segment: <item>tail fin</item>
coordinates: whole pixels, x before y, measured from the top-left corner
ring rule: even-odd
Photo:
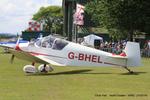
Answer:
[[[130,67],[137,66],[141,66],[141,61],[140,48],[139,43],[131,42],[127,42],[124,52],[126,53],[128,59],[127,60],[127,66],[132,66]]]

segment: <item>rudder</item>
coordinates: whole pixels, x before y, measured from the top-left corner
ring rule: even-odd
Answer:
[[[133,42],[127,42],[124,52],[126,53],[128,59],[127,60],[127,66],[132,67],[137,66],[141,66],[141,59],[140,48],[139,43]]]

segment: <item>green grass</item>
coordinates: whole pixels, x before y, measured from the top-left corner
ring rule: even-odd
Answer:
[[[136,74],[131,75],[127,74],[127,71],[121,68],[111,67],[88,68],[72,67],[54,67],[55,71],[47,74],[47,75],[42,74],[30,75],[25,74],[22,70],[23,66],[27,64],[31,64],[31,62],[23,61],[24,60],[15,59],[14,63],[10,65],[9,61],[11,56],[10,54],[0,54],[0,100],[150,100],[150,59],[142,59],[143,65],[142,67],[130,68],[135,71],[136,71]],[[147,96],[136,96],[139,94],[145,95]],[[133,96],[127,96],[131,94]]]

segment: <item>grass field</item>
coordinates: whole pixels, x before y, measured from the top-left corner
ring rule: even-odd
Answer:
[[[23,61],[18,59],[15,59],[14,63],[10,65],[9,61],[11,56],[10,54],[0,54],[0,100],[150,100],[150,59],[142,59],[143,65],[142,67],[132,68],[130,68],[136,72],[136,73],[132,75],[128,74],[127,71],[121,68],[111,67],[88,68],[72,67],[54,67],[55,71],[52,72],[45,75],[43,74],[29,75],[25,74],[22,70],[23,66],[27,64],[30,64],[30,62]]]

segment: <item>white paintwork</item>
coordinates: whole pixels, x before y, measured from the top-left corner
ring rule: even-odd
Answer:
[[[140,51],[140,47],[138,43],[128,42],[125,48],[125,50],[124,50],[127,55],[128,59],[127,60],[127,66],[134,66],[132,67],[137,66],[141,66],[141,58]]]
[[[16,47],[17,42],[0,42],[0,45],[1,47],[14,48]],[[29,45],[29,41],[23,41],[21,40],[18,44],[20,47],[27,47]],[[22,41],[22,42],[21,41]]]
[[[36,66],[29,65],[27,65],[23,67],[23,71],[27,73],[36,73],[37,71],[35,67]]]
[[[51,67],[48,65],[46,65],[45,69],[47,72],[51,71],[49,72],[53,71],[52,67]],[[42,72],[42,71],[44,68],[44,64],[38,66],[38,71],[41,72]]]

